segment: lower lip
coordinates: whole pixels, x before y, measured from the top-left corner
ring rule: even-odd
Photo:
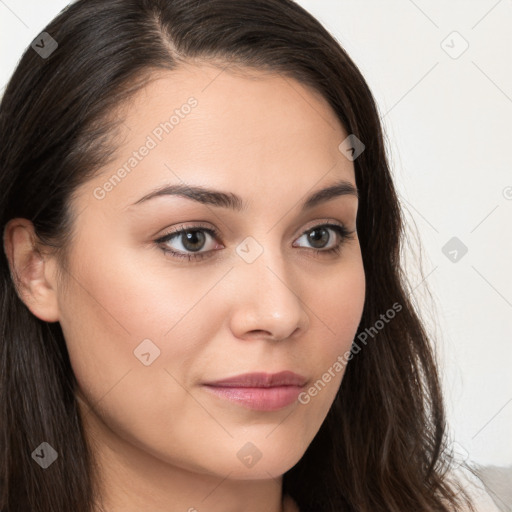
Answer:
[[[240,387],[227,387],[206,385],[205,388],[219,397],[229,400],[251,409],[263,411],[273,411],[281,409],[293,403],[297,400],[302,388],[298,386],[280,386],[263,388],[263,387],[256,388]]]

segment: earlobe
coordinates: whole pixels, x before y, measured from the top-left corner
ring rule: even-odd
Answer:
[[[4,250],[8,260],[12,278],[15,284],[18,295],[32,313],[41,320],[48,322],[55,322],[59,320],[56,282],[54,278],[54,259],[42,253],[38,247],[33,224],[27,219],[18,218],[10,220],[6,225],[3,236]]]

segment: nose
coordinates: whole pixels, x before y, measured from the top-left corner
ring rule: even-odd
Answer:
[[[230,324],[233,335],[240,339],[251,339],[262,338],[276,341],[290,338],[306,331],[309,325],[309,317],[307,313],[307,307],[300,296],[300,290],[296,290],[298,284],[291,271],[277,251],[271,252],[266,248],[261,255],[253,263],[248,263],[242,260],[237,262],[236,267],[230,278],[232,282],[229,286],[233,294],[232,311],[230,318]]]

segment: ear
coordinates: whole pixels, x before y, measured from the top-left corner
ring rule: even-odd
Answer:
[[[55,322],[59,320],[55,265],[55,259],[49,255],[43,253],[38,245],[33,224],[28,219],[16,218],[9,221],[5,227],[3,237],[4,250],[8,260],[12,278],[15,284],[18,295],[32,313],[38,318],[47,322]]]

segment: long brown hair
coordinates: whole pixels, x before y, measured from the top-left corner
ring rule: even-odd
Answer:
[[[366,149],[354,161],[356,183],[360,194],[357,225],[366,278],[366,301],[351,359],[330,412],[301,460],[283,476],[283,490],[294,498],[302,512],[403,512],[460,510],[460,498],[445,478],[449,460],[446,451],[444,409],[433,352],[425,329],[409,297],[400,259],[404,220],[387,161],[381,125],[374,99],[361,73],[336,40],[311,15],[291,0],[80,0],[70,5],[44,29],[59,45],[46,55],[28,47],[7,86],[0,107],[0,227],[16,216],[32,220],[38,238],[64,254],[74,230],[69,205],[74,190],[110,159],[114,148],[110,138],[118,120],[111,114],[137,91],[155,69],[176,69],[182,62],[209,61],[224,65],[239,65],[280,74],[310,86],[327,100],[346,130],[364,143]],[[76,383],[59,323],[45,323],[31,314],[17,294],[5,253],[0,256],[1,293],[0,384],[0,508],[6,512],[93,511],[95,463],[85,439],[75,395]],[[45,472],[31,459],[31,452],[43,442],[60,446],[58,459]],[[378,323],[391,307],[396,314],[382,329]]]

